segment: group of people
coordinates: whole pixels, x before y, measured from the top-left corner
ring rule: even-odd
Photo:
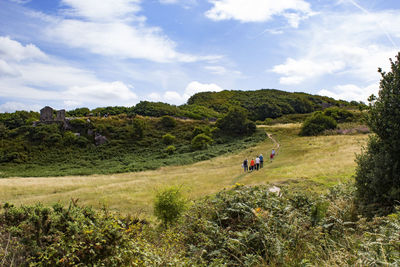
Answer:
[[[263,167],[264,162],[264,158],[262,154],[258,155],[260,156],[256,156],[256,158],[251,160],[250,163],[246,158],[243,162],[242,166],[245,172],[249,171],[258,170]],[[270,161],[272,161],[274,159],[275,155],[275,149],[272,149],[270,156]]]

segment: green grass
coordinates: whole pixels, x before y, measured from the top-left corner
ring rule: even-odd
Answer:
[[[214,143],[206,150],[193,151],[191,147],[192,133],[196,126],[209,126],[204,122],[178,120],[176,127],[169,128],[161,127],[157,119],[143,118],[147,125],[143,138],[136,140],[128,135],[125,139],[122,137],[128,134],[121,131],[126,127],[127,120],[113,118],[106,120],[99,120],[98,124],[104,123],[115,132],[108,130],[110,135],[108,143],[97,147],[93,144],[89,144],[84,147],[74,145],[56,144],[51,146],[42,144],[32,144],[28,142],[26,137],[22,134],[16,138],[7,140],[8,146],[12,147],[18,144],[22,147],[20,154],[25,154],[28,159],[24,162],[12,162],[0,163],[0,177],[34,177],[80,175],[105,174],[135,172],[155,169],[166,166],[180,166],[206,160],[221,155],[238,151],[257,144],[266,138],[265,133],[260,130],[251,136],[235,137],[224,136],[216,137]],[[167,133],[177,137],[172,144],[177,148],[171,156],[166,151],[167,145],[163,143],[162,138]],[[117,130],[123,133],[116,134]]]
[[[157,189],[170,185],[180,185],[189,199],[194,199],[217,192],[238,183],[249,185],[260,184],[273,184],[290,183],[301,189],[319,191],[325,190],[331,185],[351,179],[355,169],[355,154],[360,152],[362,145],[366,143],[367,135],[342,135],[311,137],[302,137],[296,136],[301,126],[297,124],[266,126],[262,128],[270,133],[281,145],[278,155],[272,163],[266,161],[264,169],[245,174],[241,168],[241,164],[244,158],[250,158],[262,153],[266,159],[272,148],[277,146],[269,139],[245,149],[246,145],[251,144],[250,140],[238,143],[236,149],[221,156],[182,166],[168,166],[160,167],[155,170],[114,174],[100,174],[88,176],[77,176],[33,178],[12,178],[0,179],[0,201],[22,204],[41,202],[47,205],[56,202],[67,204],[71,198],[78,199],[80,204],[99,208],[105,205],[111,209],[125,213],[140,214],[147,216],[152,215],[152,205],[154,196]],[[214,153],[210,151],[205,153]]]

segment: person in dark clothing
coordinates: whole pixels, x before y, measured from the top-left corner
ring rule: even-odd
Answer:
[[[259,157],[260,161],[260,168],[263,168],[263,156],[261,153]]]
[[[248,171],[248,161],[246,158],[243,162],[243,164],[244,172]]]

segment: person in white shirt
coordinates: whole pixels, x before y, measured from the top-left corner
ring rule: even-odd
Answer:
[[[260,159],[257,155],[257,158],[255,160],[256,166],[256,170],[259,170],[260,164]]]

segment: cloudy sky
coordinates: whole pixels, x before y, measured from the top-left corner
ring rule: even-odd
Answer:
[[[377,68],[389,69],[389,58],[394,58],[400,48],[400,1],[394,0],[163,0],[0,0],[0,112],[11,112],[17,110],[38,110],[45,105],[69,110],[78,107],[93,107],[116,105],[131,106],[142,100],[159,101],[182,105],[194,93],[202,91],[239,90],[251,90],[270,88],[331,96],[338,99],[366,101],[367,97],[378,90],[379,78]]]

